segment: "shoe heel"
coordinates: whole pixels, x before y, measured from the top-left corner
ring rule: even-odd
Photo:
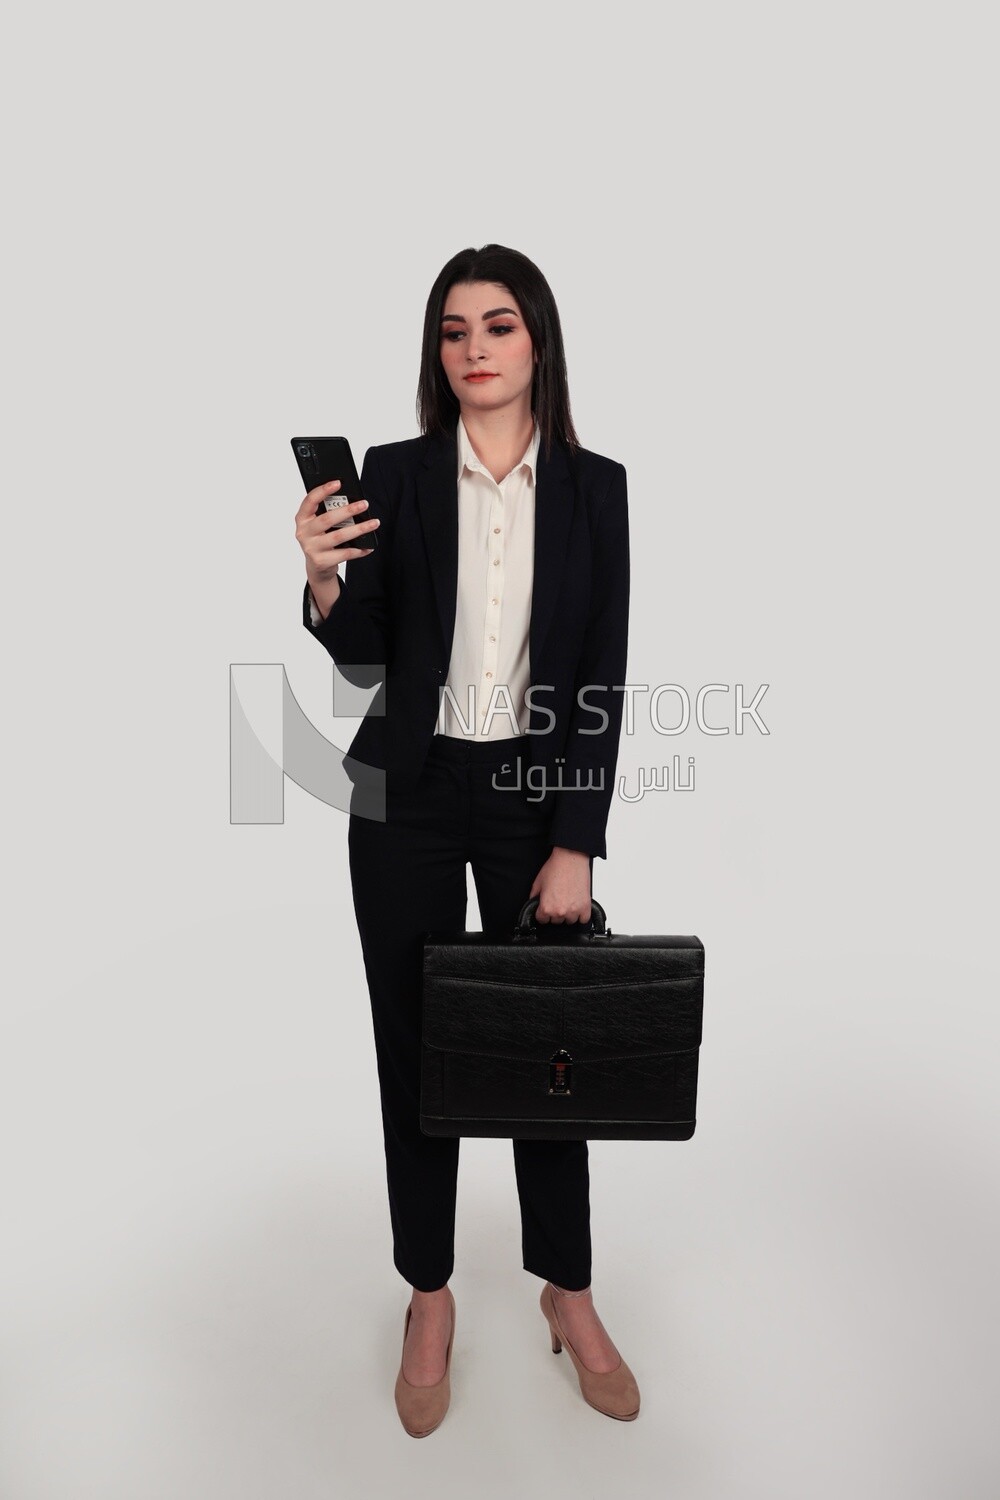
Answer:
[[[550,1324],[551,1343],[553,1352],[560,1353],[562,1349],[562,1342]]]

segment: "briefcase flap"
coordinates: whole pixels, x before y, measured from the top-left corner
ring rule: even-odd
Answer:
[[[701,1041],[705,949],[698,938],[583,934],[568,941],[502,942],[481,933],[426,933],[423,958],[424,990],[423,1041],[434,1049],[544,1061],[557,1046],[567,1048],[578,1061],[659,1054],[696,1049]]]

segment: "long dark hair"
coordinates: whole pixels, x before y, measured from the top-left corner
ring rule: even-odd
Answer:
[[[445,373],[440,358],[441,321],[448,292],[455,283],[491,282],[501,284],[515,296],[538,359],[532,385],[531,404],[547,457],[554,439],[560,439],[571,450],[580,446],[571,415],[564,347],[557,305],[548,283],[539,268],[524,254],[496,243],[464,249],[449,260],[433,283],[425,311],[420,372],[417,394],[417,416],[422,433],[452,433],[461,409]]]

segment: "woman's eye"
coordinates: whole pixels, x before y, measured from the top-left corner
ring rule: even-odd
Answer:
[[[453,329],[455,330],[442,330],[441,339],[446,341],[455,342],[461,339],[465,336],[464,330]],[[504,335],[512,333],[516,331],[515,325],[491,325],[488,331],[492,334],[499,334]]]

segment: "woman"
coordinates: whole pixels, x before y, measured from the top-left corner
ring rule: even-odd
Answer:
[[[419,1127],[422,944],[425,931],[466,929],[466,862],[472,865],[484,932],[508,937],[526,898],[538,896],[537,922],[589,923],[593,857],[606,857],[605,830],[615,778],[626,664],[629,560],[625,469],[580,447],[571,419],[561,327],[547,280],[527,257],[503,246],[460,251],[440,272],[427,301],[418,397],[421,437],[368,450],[361,477],[365,498],[346,507],[353,524],[331,533],[320,501],[340,488],[336,481],[309,491],[296,514],[296,535],[307,560],[302,619],[352,682],[385,684],[379,711],[365,717],[345,761],[354,783],[348,839],[352,889],[372,1008],[381,1101],[395,1265],[412,1288],[396,1390],[397,1409],[406,1431],[420,1437],[438,1426],[448,1407],[455,1306],[451,1289],[459,1139],[424,1136]],[[546,1281],[540,1299],[556,1353],[566,1343],[588,1403],[622,1420],[637,1416],[640,1393],[592,1304],[588,1142],[515,1139],[512,1143],[520,1207],[523,1267]],[[379,546],[366,549],[366,533],[379,529]],[[384,821],[376,805],[384,787]]]

